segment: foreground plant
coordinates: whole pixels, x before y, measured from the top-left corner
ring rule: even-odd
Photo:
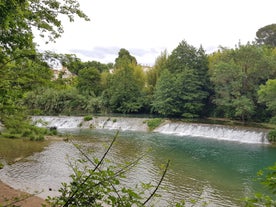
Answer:
[[[106,158],[106,157],[112,147],[118,136],[118,132],[114,137],[111,143],[101,159],[93,158],[95,159],[90,159],[83,149],[79,146],[75,144],[76,147],[85,159],[78,160],[78,165],[72,165],[74,173],[71,176],[72,181],[68,184],[64,182],[59,190],[60,195],[52,198],[50,196],[47,200],[50,205],[54,207],[59,206],[68,207],[83,206],[81,207],[90,206],[118,206],[122,207],[139,206],[146,206],[152,198],[156,196],[156,193],[162,182],[169,166],[170,161],[167,162],[159,182],[155,186],[150,183],[142,183],[138,185],[133,189],[123,185],[121,182],[121,178],[125,178],[125,173],[131,168],[137,164],[144,155],[139,158],[120,167],[110,164]]]
[[[258,173],[258,179],[260,180],[261,184],[263,184],[270,193],[268,194],[255,193],[254,197],[245,199],[246,204],[244,205],[247,207],[255,207],[259,206],[274,207],[276,206],[276,163],[275,161],[274,165],[269,167],[264,170],[260,170]]]

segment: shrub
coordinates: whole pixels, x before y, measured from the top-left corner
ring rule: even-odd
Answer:
[[[151,119],[147,121],[147,125],[150,131],[151,131],[158,127],[164,120],[160,118],[153,118],[155,119]]]
[[[84,121],[88,121],[93,120],[93,119],[92,115],[88,115],[84,117]]]
[[[268,140],[271,142],[276,142],[276,129],[269,131],[268,136]]]
[[[247,207],[264,206],[268,207],[272,207],[276,206],[276,200],[275,196],[276,192],[276,181],[275,177],[276,173],[276,163],[275,161],[274,165],[267,168],[263,170],[260,170],[257,175],[258,176],[257,180],[269,191],[265,194],[259,193],[255,193],[255,195],[254,196],[245,198],[245,206]]]
[[[276,124],[276,116],[275,116],[271,118],[269,122],[272,124]]]

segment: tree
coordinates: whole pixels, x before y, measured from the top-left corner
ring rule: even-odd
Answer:
[[[160,76],[162,72],[166,67],[166,63],[168,58],[168,55],[166,49],[165,51],[161,52],[161,54],[156,58],[155,63],[153,67],[153,68],[146,72],[147,82],[147,86],[149,89],[149,93],[152,94],[155,87],[158,79]]]
[[[168,70],[164,70],[161,74],[161,75],[156,84],[156,88],[155,89],[153,103],[152,102],[153,111],[155,111],[165,116],[172,116],[176,114],[180,114],[180,111],[173,105],[175,105],[175,101],[174,100],[176,96],[176,92],[174,84],[176,83],[176,77],[171,74]]]
[[[201,110],[203,106],[202,99],[207,95],[202,91],[200,90],[199,85],[195,78],[195,75],[193,71],[188,69],[181,72],[174,74],[166,70],[162,74],[159,79],[156,86],[156,90],[154,96],[154,100],[152,104],[154,111],[156,111],[160,114],[167,116],[180,116],[188,118],[198,117]]]
[[[87,96],[91,96],[94,97],[100,95],[101,89],[101,84],[100,86],[101,79],[100,72],[95,68],[84,68],[79,71],[77,87],[81,94],[83,94]]]
[[[208,59],[201,47],[198,51],[195,47],[188,45],[185,41],[181,41],[177,48],[173,50],[166,63],[167,72],[162,74],[157,82],[154,96],[153,105],[154,110],[164,115],[189,117],[196,117],[201,116],[209,93],[210,83],[208,72]],[[171,92],[167,94],[163,92],[168,90]],[[164,109],[171,105],[172,109]]]
[[[276,115],[276,79],[271,79],[267,81],[265,85],[261,85],[259,90],[258,91],[258,98],[259,102],[264,103],[265,103],[268,109],[268,110],[272,112],[275,117]]]
[[[39,1],[31,0],[2,0],[0,6],[0,29],[1,33],[0,38],[0,51],[9,54],[13,53],[17,49],[25,49],[34,48],[33,36],[32,28],[36,28],[40,33],[43,38],[46,33],[48,41],[53,41],[57,38],[60,37],[63,32],[62,24],[60,19],[60,15],[64,15],[68,17],[70,22],[74,21],[75,15],[86,20],[90,19],[80,10],[78,1],[74,0],[62,0],[64,1],[52,0]]]
[[[265,26],[259,29],[258,30],[256,33],[256,39],[257,43],[262,44],[264,44],[272,47],[276,47],[276,24],[272,24]]]
[[[244,121],[252,118],[262,120],[266,117],[263,104],[262,106],[258,101],[258,97],[257,92],[259,88],[259,85],[263,84],[270,78],[275,76],[276,69],[275,65],[276,57],[272,49],[265,46],[261,46],[253,44],[249,44],[245,45],[240,45],[234,49],[228,49],[224,48],[220,51],[212,55],[210,66],[210,70],[211,80],[214,85],[215,95],[213,101],[217,107],[216,113],[229,118],[236,118]]]
[[[63,30],[60,18],[63,15],[67,16],[70,21],[74,21],[75,15],[86,20],[90,20],[79,8],[79,3],[75,0],[62,0],[64,1],[52,0],[39,1],[33,0],[3,0],[0,4],[0,91],[1,95],[0,100],[0,121],[8,128],[14,128],[17,134],[21,133],[18,127],[20,123],[24,127],[28,126],[22,122],[28,120],[22,103],[22,99],[26,92],[49,78],[49,69],[45,64],[40,54],[35,49],[33,29],[37,29],[42,37],[47,34],[47,41],[53,41],[60,36]]]
[[[109,87],[104,91],[104,100],[107,106],[111,108],[115,112],[125,113],[134,112],[138,112],[142,108],[143,104],[143,89],[145,84],[143,76],[142,67],[138,66],[135,58],[129,54],[128,50],[121,49],[119,53],[119,57],[116,59],[114,72],[108,78],[108,83],[105,84]]]
[[[118,54],[118,56],[115,60],[115,66],[114,64],[115,69],[118,68],[124,67],[127,64],[132,64],[137,65],[137,61],[135,57],[131,55],[130,55],[129,51],[123,48],[121,48]]]
[[[57,59],[61,62],[62,66],[68,68],[69,71],[77,75],[78,75],[78,72],[85,67],[82,61],[74,54],[66,54],[64,55],[57,55]]]

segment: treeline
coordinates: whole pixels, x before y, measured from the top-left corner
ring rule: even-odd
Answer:
[[[83,62],[74,55],[59,55],[55,57],[75,75],[68,79],[63,79],[61,73],[58,79],[51,80],[49,69],[39,69],[39,74],[35,79],[36,84],[28,82],[31,88],[23,96],[23,105],[27,107],[31,114],[56,115],[81,115],[89,113],[133,113],[154,114],[167,117],[193,118],[202,117],[216,117],[227,118],[244,121],[275,121],[276,103],[276,49],[265,44],[249,43],[245,45],[238,45],[235,49],[221,48],[208,56],[202,47],[196,48],[183,41],[169,54],[165,51],[160,54],[153,67],[146,70],[136,62],[136,58],[125,49],[120,50],[114,64],[103,64],[95,61]],[[33,77],[37,73],[32,70],[28,70]]]

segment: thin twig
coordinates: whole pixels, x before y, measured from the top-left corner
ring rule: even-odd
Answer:
[[[118,136],[119,132],[120,131],[117,131],[111,143],[106,151],[100,161],[96,166],[93,171],[94,173],[102,163],[108,153],[115,142]]]
[[[112,141],[107,150],[104,154],[100,161],[95,167],[93,170],[94,173],[99,167],[102,163],[108,153],[113,145],[117,137],[118,137],[119,131],[117,131]],[[80,187],[82,187],[86,182],[86,181],[90,179],[93,174],[90,174],[80,185],[72,194],[63,206],[63,207],[67,207],[70,203],[73,198],[80,189]]]
[[[88,157],[86,153],[84,153],[82,149],[78,146],[77,145],[76,143],[75,145],[71,139],[71,142],[79,151],[95,168],[96,166],[96,164]],[[118,191],[112,183],[110,181],[110,184],[113,189],[117,195],[120,201],[122,202],[121,196],[120,195]],[[98,167],[99,172],[101,172],[101,171]]]
[[[161,178],[158,184],[155,189],[143,204],[144,205],[152,198],[158,189],[162,182],[164,178],[169,166],[170,161],[169,159],[166,165],[165,169]]]

